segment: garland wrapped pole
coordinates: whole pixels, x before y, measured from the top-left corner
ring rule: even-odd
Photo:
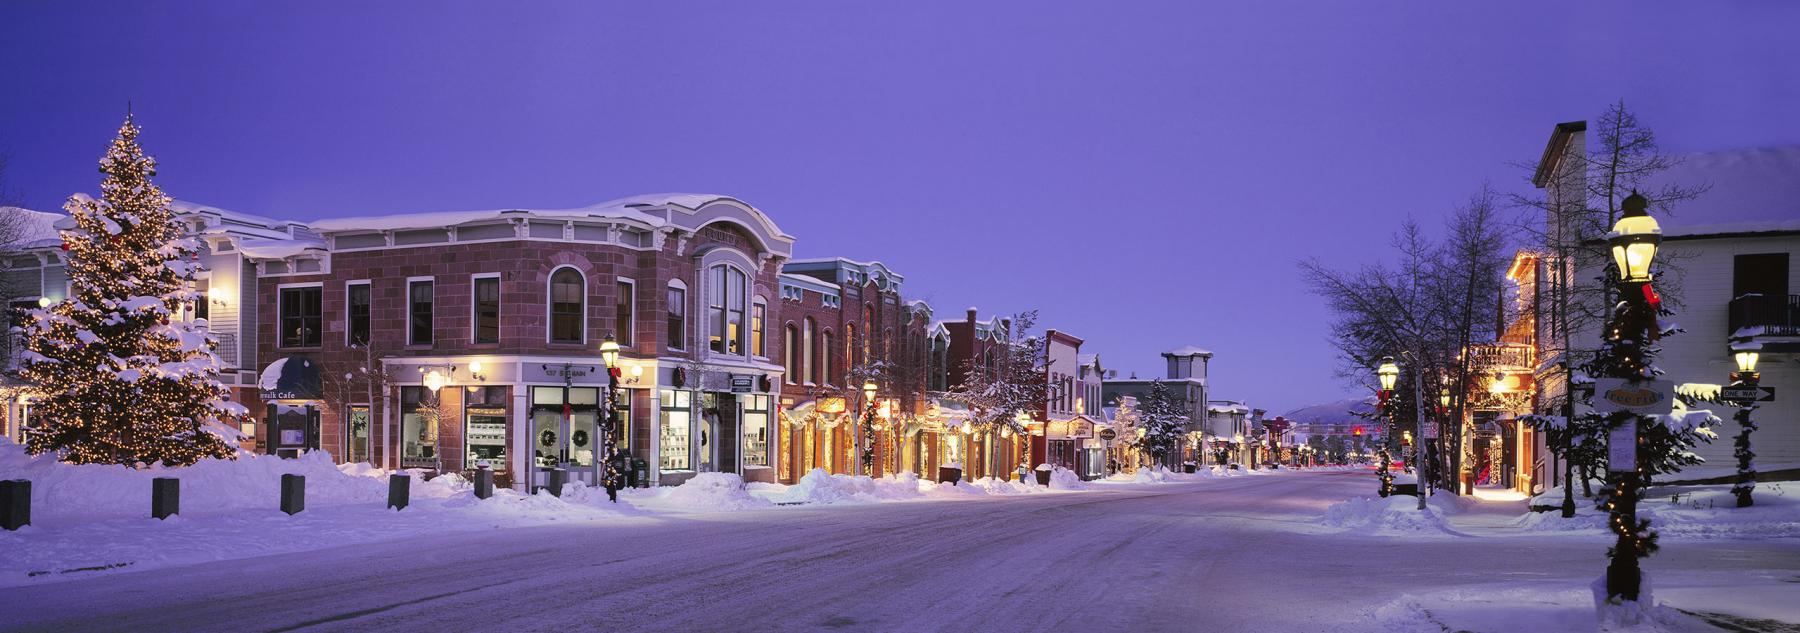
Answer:
[[[1732,374],[1732,387],[1747,388],[1752,392],[1751,397],[1738,403],[1738,410],[1734,417],[1740,428],[1740,432],[1734,439],[1734,456],[1737,461],[1737,477],[1731,490],[1737,501],[1737,507],[1749,507],[1754,505],[1752,493],[1756,485],[1756,474],[1750,436],[1758,428],[1753,419],[1753,413],[1757,408],[1756,393],[1760,377],[1756,370],[1761,344],[1754,342],[1740,342],[1732,345],[1733,356],[1738,370]]]

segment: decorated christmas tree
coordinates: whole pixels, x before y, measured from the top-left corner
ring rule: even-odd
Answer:
[[[1186,432],[1187,418],[1167,385],[1159,379],[1152,383],[1151,390],[1139,404],[1139,430],[1143,433],[1140,443],[1153,465],[1166,465],[1167,456],[1172,452],[1180,450]]]
[[[174,221],[169,198],[151,182],[156,163],[136,143],[139,130],[128,116],[99,167],[104,177],[99,201],[77,193],[65,206],[76,226],[62,233],[71,297],[29,312],[21,327],[25,345],[20,376],[33,392],[33,426],[26,445],[31,453],[56,452],[65,462],[90,463],[188,465],[206,457],[232,458],[236,423],[247,410],[227,400],[228,390],[217,380],[222,366],[203,321],[185,319],[195,301],[205,300],[194,289],[199,246]]]

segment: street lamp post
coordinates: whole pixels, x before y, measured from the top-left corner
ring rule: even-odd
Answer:
[[[608,374],[608,383],[606,394],[605,424],[602,436],[602,453],[605,457],[602,469],[602,481],[611,502],[617,503],[618,492],[621,487],[622,472],[630,465],[617,463],[626,457],[617,450],[617,431],[622,424],[618,409],[618,384],[621,372],[618,364],[620,347],[612,335],[607,334],[600,346],[601,355]]]
[[[1392,475],[1389,470],[1390,457],[1387,446],[1391,440],[1390,434],[1387,429],[1391,429],[1393,425],[1391,421],[1392,413],[1389,406],[1389,400],[1399,376],[1399,369],[1393,357],[1387,356],[1381,359],[1376,371],[1380,387],[1378,417],[1385,421],[1381,438],[1377,453],[1380,460],[1377,471],[1380,482],[1379,494],[1384,498],[1392,493]]]
[[[1752,393],[1751,397],[1738,403],[1738,410],[1734,417],[1741,429],[1734,441],[1734,456],[1738,462],[1737,478],[1731,490],[1736,497],[1737,507],[1748,507],[1754,504],[1752,494],[1756,484],[1756,473],[1754,467],[1754,453],[1751,447],[1751,434],[1758,428],[1751,416],[1757,408],[1755,392],[1761,378],[1755,369],[1760,355],[1761,342],[1740,342],[1732,344],[1731,348],[1737,371],[1731,375],[1732,387],[1747,387]]]
[[[862,402],[863,410],[861,436],[862,450],[860,454],[861,465],[865,475],[873,476],[872,468],[874,454],[875,428],[874,424],[875,410],[873,403],[877,390],[877,386],[873,380],[865,380],[862,389],[863,398]]]
[[[1620,302],[1607,329],[1603,366],[1613,377],[1636,383],[1653,375],[1645,357],[1647,340],[1654,331],[1659,301],[1650,284],[1653,277],[1651,268],[1660,239],[1660,227],[1647,213],[1647,199],[1634,192],[1622,202],[1623,213],[1607,237],[1619,277]],[[1609,527],[1617,534],[1606,573],[1607,597],[1637,602],[1642,584],[1639,559],[1647,556],[1654,545],[1655,532],[1637,518],[1637,504],[1641,491],[1639,447],[1642,443],[1642,432],[1637,415],[1629,411],[1612,414],[1611,452],[1615,457],[1626,454],[1619,442],[1629,443],[1629,462],[1608,465],[1614,488],[1610,501]]]

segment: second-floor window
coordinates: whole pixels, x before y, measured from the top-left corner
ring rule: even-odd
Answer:
[[[750,336],[751,340],[750,353],[756,356],[767,356],[767,352],[764,347],[765,317],[766,306],[759,301],[752,306]]]
[[[413,280],[408,282],[408,345],[432,345],[433,339],[434,282],[430,280]]]
[[[322,289],[317,286],[305,287],[283,288],[279,290],[280,338],[282,347],[315,347],[321,344],[322,305],[321,301]]]
[[[667,348],[675,350],[685,350],[685,320],[686,292],[684,288],[671,285],[668,289],[667,298]]]
[[[579,272],[571,268],[558,269],[550,278],[550,309],[551,341],[561,343],[583,343],[584,281]]]
[[[621,280],[617,282],[617,290],[614,332],[615,340],[619,345],[628,347],[633,345],[633,339],[635,323],[634,311],[635,293],[635,286],[631,281]]]
[[[498,343],[500,324],[500,279],[496,277],[478,277],[473,280],[472,289],[473,311],[473,327],[472,340],[476,343]]]
[[[746,275],[732,266],[716,265],[709,269],[709,307],[708,318],[711,331],[709,335],[709,347],[713,353],[744,355],[744,327],[746,304]]]
[[[798,384],[801,380],[799,336],[797,328],[790,323],[784,328],[783,351],[786,382],[790,384]]]
[[[371,300],[370,285],[366,283],[361,283],[347,286],[346,297],[348,322],[347,333],[347,343],[354,345],[367,345],[370,339],[370,316]]]

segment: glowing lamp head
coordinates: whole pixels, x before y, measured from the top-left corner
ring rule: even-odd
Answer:
[[[965,435],[969,435],[973,433],[973,429],[971,424],[966,422],[960,425],[960,431]]]
[[[867,401],[872,401],[876,395],[877,387],[876,383],[871,380],[866,380],[862,387],[862,391],[866,402]]]
[[[53,302],[49,297],[40,297],[37,301],[38,305],[42,308],[46,308],[50,306]]]
[[[1447,388],[1440,393],[1440,404],[1444,407],[1449,407],[1451,400],[1451,394]]]
[[[446,382],[445,376],[437,370],[432,370],[424,376],[423,383],[426,388],[435,393],[445,386]]]
[[[1760,353],[1761,343],[1753,342],[1732,343],[1731,350],[1739,375],[1743,377],[1755,376]]]
[[[479,374],[482,369],[482,364],[478,361],[473,361],[468,364],[469,371],[473,374]]]
[[[600,350],[603,361],[605,365],[608,369],[613,369],[617,367],[620,346],[612,335],[607,334],[600,346]]]
[[[1614,226],[1608,238],[1615,264],[1618,269],[1621,282],[1646,283],[1652,280],[1651,267],[1661,236],[1660,226],[1647,212],[1648,200],[1635,191],[1622,202],[1623,214]]]
[[[1382,358],[1377,368],[1377,374],[1382,391],[1391,391],[1394,387],[1397,381],[1399,374],[1399,369],[1393,357],[1389,356]]]

